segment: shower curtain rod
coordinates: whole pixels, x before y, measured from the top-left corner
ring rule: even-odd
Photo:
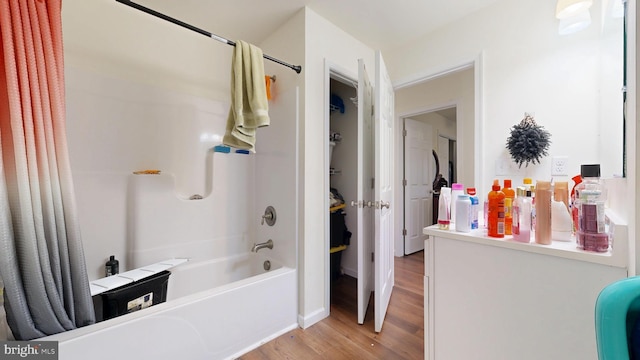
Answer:
[[[218,41],[232,46],[236,46],[235,42],[219,36],[171,17],[141,5],[128,0],[115,0],[118,2],[127,5],[136,9],[157,17],[183,27]],[[263,57],[268,60],[272,61],[284,66],[291,68],[299,74],[303,68],[299,65],[293,65],[272,57],[263,53]]]

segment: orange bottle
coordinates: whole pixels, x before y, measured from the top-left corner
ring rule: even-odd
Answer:
[[[509,179],[504,179],[504,186],[502,190],[505,196],[505,201],[504,205],[505,211],[505,230],[504,235],[512,235],[513,214],[512,210],[515,198],[515,190],[511,188],[513,182]]]
[[[492,237],[503,238],[505,233],[505,194],[500,189],[499,180],[495,179],[493,183],[492,190],[488,195],[488,236]]]

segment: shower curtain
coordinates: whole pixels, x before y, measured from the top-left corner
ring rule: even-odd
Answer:
[[[28,340],[69,330],[96,322],[90,292],[79,228],[66,140],[63,55],[61,16],[61,0],[0,0],[0,145],[2,149],[0,160],[0,274],[5,286],[5,308],[9,325],[16,340]]]

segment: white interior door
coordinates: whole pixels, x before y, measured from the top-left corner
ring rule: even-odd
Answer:
[[[373,239],[374,225],[372,212],[376,210],[367,205],[373,198],[373,191],[371,183],[373,176],[373,114],[372,101],[373,91],[363,60],[358,59],[359,74],[357,94],[358,98],[358,126],[357,197],[358,201],[357,218],[358,273],[357,282],[358,323],[363,325],[369,301],[373,288],[373,265],[371,255],[373,251]]]
[[[375,179],[374,183],[375,207],[375,242],[374,281],[375,285],[374,298],[375,331],[380,332],[383,324],[394,284],[393,218],[394,204],[391,204],[393,192],[392,176],[393,166],[393,132],[394,110],[394,91],[380,51],[376,51],[376,81],[374,102],[375,114],[374,126],[375,140],[374,146],[375,150]]]
[[[406,184],[405,189],[405,227],[407,231],[405,238],[404,254],[407,255],[424,249],[424,241],[427,236],[423,234],[422,228],[433,224],[432,218],[433,196],[432,182],[434,178],[432,166],[433,152],[432,125],[410,119],[404,119],[405,138],[404,147],[405,155],[404,164]]]

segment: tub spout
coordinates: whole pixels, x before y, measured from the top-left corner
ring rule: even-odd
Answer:
[[[264,248],[273,249],[273,241],[270,239],[266,242],[254,244],[251,250],[252,252],[256,252],[259,250]]]

